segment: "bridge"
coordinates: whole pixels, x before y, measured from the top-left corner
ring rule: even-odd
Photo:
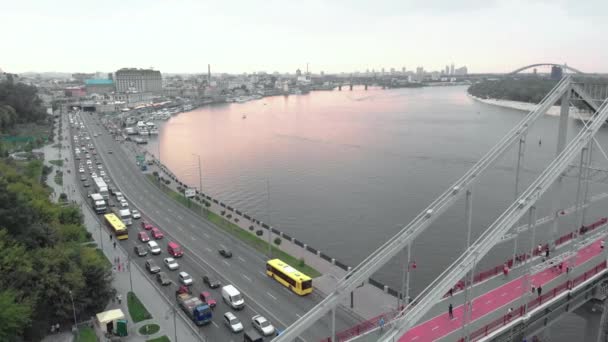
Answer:
[[[525,70],[526,70],[541,66],[553,66],[561,68],[569,71],[576,74],[584,74],[584,72],[564,64],[548,63],[537,63],[535,64],[531,64],[517,69],[507,74],[511,75],[516,74]]]
[[[319,320],[330,321],[334,327],[335,311],[341,301],[397,255],[404,255],[403,288],[398,297],[403,299],[395,310],[339,333],[334,329],[326,341],[398,341],[402,342],[445,341],[520,341],[548,333],[546,329],[565,313],[574,310],[587,318],[588,328],[584,341],[597,341],[608,326],[608,305],[604,304],[608,282],[607,255],[604,240],[608,231],[608,218],[599,218],[588,224],[587,209],[592,203],[606,198],[606,194],[590,195],[590,178],[598,169],[592,166],[592,152],[596,147],[604,157],[608,157],[594,136],[608,119],[608,99],[598,100],[587,93],[585,85],[570,76],[565,76],[539,104],[514,127],[470,169],[400,231],[345,275],[330,294],[272,341],[280,342],[297,340],[300,335]],[[418,236],[459,199],[464,201],[462,234],[467,237],[465,251],[442,273],[413,299],[409,296],[411,264],[411,247]],[[511,149],[515,152],[513,201],[474,242],[471,235],[474,184]],[[521,177],[528,134],[535,123],[559,100],[561,104],[557,132],[542,132],[543,138],[553,135],[557,137],[555,156],[538,176],[523,189]],[[507,241],[515,241],[513,257],[502,265],[479,274],[479,262],[496,247]],[[568,138],[568,118],[571,105],[583,102],[593,110],[593,116]],[[562,200],[565,180],[573,177],[576,181],[575,205],[565,209]],[[558,229],[567,215],[573,215],[575,224],[566,235],[559,236]],[[540,200],[550,202],[550,216],[537,219]],[[551,241],[537,241],[536,236],[540,229],[549,229]],[[517,240],[527,241],[525,246],[517,246]],[[453,308],[448,315],[448,305]]]

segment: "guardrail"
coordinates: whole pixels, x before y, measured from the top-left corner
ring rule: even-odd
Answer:
[[[608,222],[608,218],[604,217],[589,225],[580,228],[564,235],[555,240],[555,245],[559,246],[573,239],[575,235],[575,231],[578,235],[583,235],[600,227]],[[504,268],[504,264],[476,274],[472,283],[477,284],[502,273]],[[539,256],[546,252],[550,245],[546,244],[541,246],[541,250],[534,249],[532,253],[533,257]],[[530,258],[530,254],[526,253],[515,256],[515,264],[523,262]],[[461,280],[453,287],[452,294],[464,290],[465,284],[464,280]],[[512,258],[506,261],[506,265],[511,269],[514,265],[514,260]],[[450,296],[450,291],[443,296],[445,298]]]
[[[336,333],[336,342],[341,342],[346,341],[352,338],[360,335],[376,328],[380,327],[383,322],[387,323],[399,314],[399,311],[393,311],[383,314],[377,316],[360,323],[348,329],[338,333]],[[330,337],[321,340],[321,342],[332,342],[332,338]]]
[[[547,293],[528,302],[527,307],[527,311],[533,310],[549,300],[569,290],[574,288],[587,280],[607,267],[606,261],[603,261],[590,270],[572,280],[569,280],[559,285]],[[475,341],[490,334],[500,328],[510,323],[514,319],[522,316],[526,314],[526,305],[522,305],[514,309],[511,314],[508,313],[498,318],[472,333],[469,337],[471,341]],[[462,337],[456,341],[459,342],[464,342],[466,338]]]

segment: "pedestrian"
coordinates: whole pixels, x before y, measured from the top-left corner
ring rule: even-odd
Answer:
[[[507,278],[508,277],[509,269],[507,265],[507,264],[506,262],[503,266],[503,273],[505,278]]]
[[[122,296],[123,295],[119,294],[117,296],[118,303],[121,304],[122,300]]]
[[[109,238],[111,242],[113,238],[112,234],[109,234]]]
[[[60,325],[61,324],[57,323],[55,329],[58,334],[60,330]]]
[[[537,253],[539,256],[542,252],[542,246],[540,243],[537,247]]]
[[[53,324],[51,324],[51,331],[50,329],[52,335],[53,334],[55,333],[55,325]]]
[[[114,250],[116,247],[116,243],[114,240],[113,244]]]
[[[118,272],[121,272],[121,265],[119,262],[117,266]]]
[[[452,319],[453,319],[453,306],[450,302],[448,309],[449,318]]]
[[[600,248],[603,249],[604,249],[605,244],[605,240],[602,239],[600,242]]]
[[[453,296],[453,287],[449,289],[449,295],[450,297]]]
[[[385,323],[384,318],[385,317],[381,317],[379,321],[379,326],[382,331],[383,328]]]
[[[540,284],[537,288],[537,293],[539,298],[540,297],[542,293],[542,288]]]
[[[536,289],[533,283],[531,286],[531,291],[533,295],[536,291]]]
[[[545,257],[548,258],[549,258],[550,252],[548,247],[545,251]]]

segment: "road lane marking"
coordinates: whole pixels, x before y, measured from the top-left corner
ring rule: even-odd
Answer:
[[[415,336],[415,337],[410,340],[412,341],[417,340],[419,337],[420,336]]]
[[[230,265],[226,260],[222,260],[224,264],[226,264],[227,266],[231,266]]]
[[[239,255],[238,259],[242,262],[245,262],[245,260],[241,257]]]
[[[179,215],[177,215],[178,219],[183,220],[183,216]]]
[[[485,303],[488,304],[489,304],[493,301],[491,300],[489,300]]]
[[[507,295],[506,291],[505,293],[501,294],[502,298],[503,297]]]
[[[212,321],[212,323],[215,327],[219,329],[219,327],[216,323]]]
[[[197,227],[193,224],[190,224],[191,228],[195,228]],[[207,235],[206,233],[205,235]]]
[[[436,330],[440,327],[438,326],[436,326],[432,328],[432,331]]]
[[[196,238],[193,236],[191,236],[191,240],[196,241]]]
[[[242,277],[246,279],[247,281],[251,282],[251,279],[247,276],[243,274],[242,273]]]
[[[264,277],[266,277],[266,274],[261,271],[258,272]]]
[[[172,213],[174,211],[172,209],[168,208],[167,207],[167,211]]]
[[[303,317],[302,316],[296,313],[294,314],[299,318]]]
[[[183,232],[183,228],[181,226],[177,226],[177,229]]]
[[[209,239],[210,238],[209,234],[205,233],[202,234],[206,237],[205,238]]]
[[[272,298],[273,298],[276,302],[277,298],[273,296],[273,295],[268,292],[266,292],[267,295]]]
[[[210,248],[206,247],[205,248],[208,252],[212,252],[212,250]]]
[[[220,245],[221,249],[226,249],[224,250],[228,249],[222,244],[219,244],[219,247]]]

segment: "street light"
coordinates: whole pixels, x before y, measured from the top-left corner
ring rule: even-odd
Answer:
[[[69,290],[69,293],[71,301],[73,311],[74,323],[74,328],[78,335],[77,320],[75,310],[74,302],[73,299],[72,292],[73,291]]]
[[[169,319],[168,318],[167,314],[172,311],[173,315],[174,335],[174,340],[175,342],[179,341],[177,339],[176,318],[176,309],[174,303],[173,305],[172,303],[171,308],[167,313],[165,317],[165,319]]]

